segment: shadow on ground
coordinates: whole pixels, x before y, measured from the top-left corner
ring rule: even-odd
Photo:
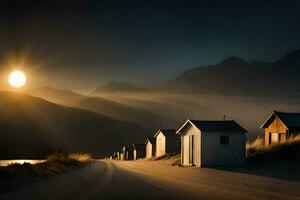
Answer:
[[[267,177],[285,180],[292,181],[300,181],[300,175],[299,171],[300,167],[300,160],[298,159],[293,160],[287,159],[280,159],[282,160],[270,161],[262,161],[258,163],[249,162],[247,165],[239,167],[216,167],[216,169],[240,173],[250,174],[254,175]]]

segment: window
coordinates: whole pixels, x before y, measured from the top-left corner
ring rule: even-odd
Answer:
[[[223,145],[229,145],[229,136],[220,136],[220,144]]]

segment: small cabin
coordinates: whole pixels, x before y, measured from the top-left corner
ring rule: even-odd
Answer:
[[[156,146],[156,138],[152,137],[154,138],[151,138],[147,139],[145,143],[146,149],[146,159],[147,159],[151,158],[155,156]]]
[[[126,152],[127,160],[133,160],[134,156],[133,158],[133,152],[134,150],[132,145],[128,145],[127,147],[126,145]]]
[[[146,151],[145,144],[133,144],[133,160],[141,159],[145,158]]]
[[[114,152],[112,156],[113,161],[114,160],[118,160],[118,152]]]
[[[122,151],[123,159],[121,160],[132,160],[133,158],[133,147],[129,145],[128,146],[124,146],[122,147]]]
[[[125,160],[125,156],[124,153],[120,153],[120,160]]]
[[[277,111],[275,110],[267,119],[262,125],[261,128],[264,129],[264,137],[265,145],[270,145],[279,143],[283,143],[285,142],[292,136],[300,134],[300,113],[290,113]]]
[[[160,157],[166,154],[176,153],[180,153],[180,137],[176,132],[174,129],[166,129],[164,130],[160,130],[156,133],[154,137],[156,138],[156,154],[155,152],[156,157]]]
[[[213,121],[191,120],[187,120],[183,125],[177,132],[181,137],[181,164],[184,166],[195,166],[199,167],[208,166],[230,166],[241,165],[245,163],[246,149],[246,130],[233,120]]]
[[[116,152],[117,156],[116,158],[117,160],[121,160],[121,153],[120,152]]]

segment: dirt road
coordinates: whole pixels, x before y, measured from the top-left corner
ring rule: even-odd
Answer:
[[[213,169],[182,168],[169,166],[161,162],[145,161],[104,161],[96,161],[86,166],[54,178],[38,182],[10,193],[7,193],[0,196],[0,200],[9,199],[40,199],[44,200],[49,199],[99,199],[103,200],[108,199],[202,199],[300,199],[300,182],[288,181],[265,177]]]

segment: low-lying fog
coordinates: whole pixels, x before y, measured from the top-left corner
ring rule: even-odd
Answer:
[[[262,132],[260,128],[261,124],[266,120],[273,110],[277,110],[289,112],[295,112],[300,111],[300,106],[297,99],[284,99],[268,97],[252,97],[230,96],[226,96],[206,94],[201,95],[185,94],[150,93],[136,94],[126,94],[111,94],[101,95],[101,97],[117,102],[141,109],[153,112],[162,116],[179,121],[178,128],[187,118],[191,119],[214,120],[222,120],[224,116],[228,120],[236,120],[238,123],[249,131],[248,138],[251,138]]]

